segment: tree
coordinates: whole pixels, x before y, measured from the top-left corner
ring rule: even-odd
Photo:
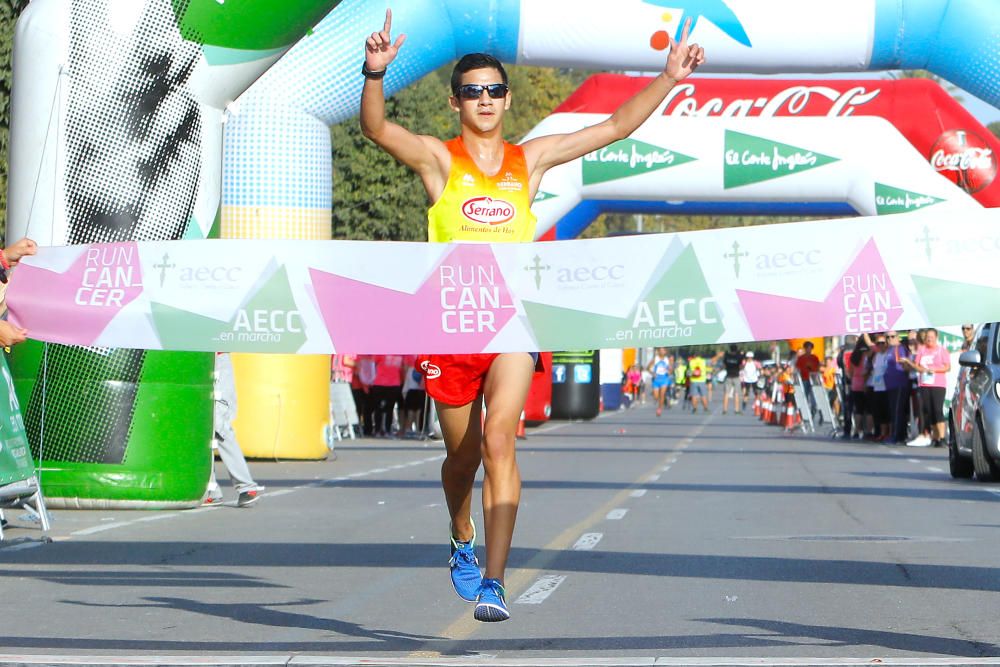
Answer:
[[[1000,139],[1000,121],[995,121],[988,124],[987,129],[991,131],[996,138]]]
[[[27,5],[28,0],[0,0],[0,157],[0,227],[0,234],[4,234],[6,226],[6,200],[7,190],[9,117],[12,82],[11,58],[13,47],[13,35],[17,18]]]

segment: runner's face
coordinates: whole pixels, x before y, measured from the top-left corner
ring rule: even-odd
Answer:
[[[492,99],[485,90],[478,99],[470,100],[461,99],[454,96],[450,97],[450,103],[453,109],[458,111],[463,126],[470,126],[482,132],[486,132],[496,129],[501,125],[505,110],[510,109],[511,97],[510,91],[501,99]],[[504,82],[498,70],[491,68],[483,68],[469,71],[463,74],[461,80],[461,85],[472,84],[477,84],[485,86]]]

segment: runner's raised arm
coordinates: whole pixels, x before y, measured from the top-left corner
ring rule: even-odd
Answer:
[[[573,160],[629,136],[651,115],[675,85],[697,69],[705,60],[704,48],[698,45],[687,43],[691,22],[689,17],[685,23],[680,42],[675,42],[670,38],[669,54],[663,71],[644,89],[625,102],[605,121],[569,134],[558,134],[535,138],[524,143],[525,156],[532,176],[532,184],[536,186],[544,172],[553,167]]]

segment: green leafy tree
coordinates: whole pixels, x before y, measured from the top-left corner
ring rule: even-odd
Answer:
[[[0,234],[5,233],[6,223],[6,206],[8,163],[8,145],[10,100],[12,85],[11,57],[13,48],[13,37],[16,20],[22,10],[27,6],[28,0],[0,0],[0,155],[2,159],[0,163]]]
[[[987,129],[991,131],[996,138],[1000,139],[1000,121],[995,121],[988,124]]]

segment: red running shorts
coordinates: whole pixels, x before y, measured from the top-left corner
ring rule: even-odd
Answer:
[[[471,403],[482,392],[485,378],[493,362],[500,354],[485,354],[437,355],[423,355],[418,357],[417,366],[425,374],[427,394],[444,404],[457,406]]]

